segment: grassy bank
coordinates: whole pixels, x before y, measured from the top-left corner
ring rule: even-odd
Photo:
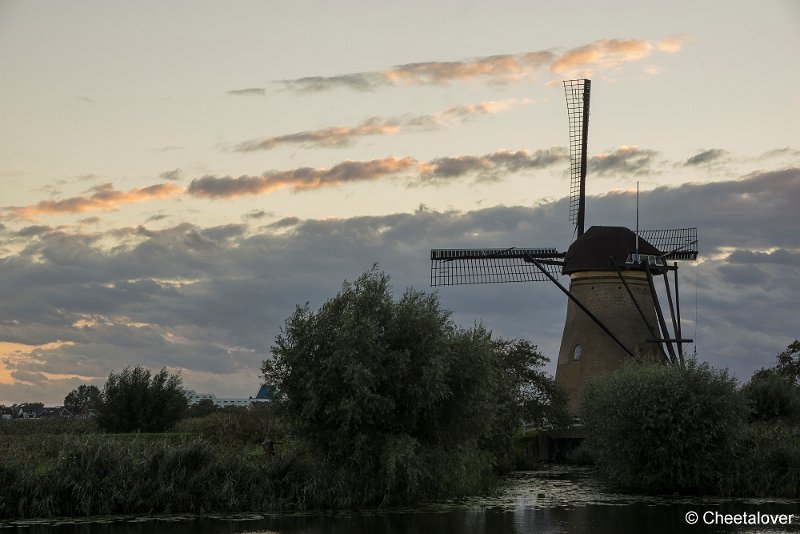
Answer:
[[[352,471],[345,467],[333,468],[314,458],[274,426],[269,415],[255,411],[222,411],[203,418],[185,420],[171,433],[104,434],[89,420],[17,421],[0,423],[0,519],[121,514],[268,512],[278,512],[386,504],[391,502],[382,497],[384,488],[374,485],[395,476],[407,476],[410,471],[400,458],[392,464],[393,472],[378,473],[373,481],[352,481]],[[442,450],[440,454],[420,459],[415,481],[420,497],[439,498],[474,492],[492,481],[491,472],[481,468],[486,458],[472,458]],[[264,443],[265,436],[278,442],[272,454]],[[352,491],[357,486],[363,486],[363,491]]]
[[[0,518],[98,515],[123,513],[230,512],[253,510],[291,510],[304,505],[303,491],[308,475],[302,464],[285,455],[271,456],[255,445],[236,448],[224,447],[197,436],[176,434],[150,435],[55,434],[49,435],[15,435],[3,440],[0,451],[4,459],[0,468]]]

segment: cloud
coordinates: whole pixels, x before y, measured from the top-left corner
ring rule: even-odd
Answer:
[[[177,145],[170,145],[161,147],[159,147],[152,150],[162,153],[173,151],[183,150],[185,147]]]
[[[684,36],[677,37],[666,38],[656,43],[656,48],[661,51],[667,53],[676,53],[680,51],[687,42],[688,38]]]
[[[652,173],[652,166],[658,154],[655,150],[641,149],[633,144],[633,146],[623,145],[612,151],[604,153],[599,153],[594,155],[589,158],[588,167],[588,172],[596,175],[603,176],[624,174],[627,175],[643,175]]]
[[[685,166],[701,166],[716,162],[728,155],[727,152],[721,149],[706,149],[688,158],[683,164]]]
[[[787,146],[782,148],[770,150],[765,152],[759,156],[759,159],[770,159],[777,158],[790,157],[794,158],[800,156],[800,150],[795,149],[791,146]]]
[[[168,171],[163,172],[159,175],[159,179],[171,181],[176,181],[180,180],[183,176],[183,172],[180,168],[176,168],[176,169]]]
[[[301,93],[310,93],[327,91],[342,88],[359,91],[370,91],[375,89],[380,86],[390,85],[389,80],[380,73],[370,72],[364,72],[362,73],[357,73],[338,75],[329,77],[315,76],[305,77],[289,80],[280,80],[274,83],[280,84],[285,90]]]
[[[542,149],[532,153],[526,150],[499,150],[483,156],[459,156],[442,158],[428,162],[420,162],[410,157],[391,157],[367,161],[346,161],[329,168],[300,168],[283,171],[269,171],[259,176],[222,177],[208,176],[192,180],[187,190],[190,196],[216,199],[269,194],[281,189],[290,188],[296,192],[315,190],[355,182],[377,181],[407,173],[409,185],[441,185],[450,180],[474,173],[481,180],[497,180],[504,174],[519,172],[528,169],[539,169],[562,163],[568,159],[564,148],[554,147],[549,149]]]
[[[40,235],[51,232],[53,228],[49,226],[45,225],[31,225],[21,229],[16,232],[16,236],[21,237],[31,237]]]
[[[545,70],[560,76],[588,76],[596,71],[616,68],[626,63],[642,60],[650,56],[654,49],[667,53],[675,53],[681,49],[685,40],[681,38],[668,38],[655,43],[641,39],[603,39],[559,53],[549,49],[516,54],[495,55],[454,61],[435,61],[403,64],[381,71],[376,71],[344,74],[327,77],[313,76],[275,82],[287,90],[300,93],[309,93],[341,89],[361,91],[371,91],[384,86],[446,85],[452,82],[476,79],[502,84],[529,78]]]
[[[282,322],[297,305],[309,301],[314,308],[336,293],[343,278],[353,279],[377,261],[392,276],[398,292],[410,285],[425,290],[429,278],[427,252],[430,247],[531,246],[565,248],[571,239],[571,227],[566,223],[567,199],[537,207],[496,207],[467,212],[436,212],[421,209],[414,213],[332,220],[286,219],[259,233],[244,232],[242,225],[205,228],[188,225],[143,233],[141,242],[107,251],[81,236],[42,234],[30,248],[0,264],[0,288],[7,297],[0,304],[0,337],[36,346],[59,339],[73,343],[38,351],[34,359],[19,359],[11,365],[20,378],[36,372],[105,376],[110,369],[137,362],[154,367],[170,365],[198,378],[215,371],[218,379],[203,378],[205,387],[222,394],[241,390],[245,396],[258,384],[258,366]],[[699,226],[702,262],[680,268],[682,296],[698,294],[698,337],[700,357],[733,369],[741,378],[771,361],[797,334],[792,320],[800,310],[800,304],[792,297],[800,292],[800,274],[790,267],[800,253],[795,238],[800,229],[793,207],[800,198],[800,169],[785,169],[712,184],[691,184],[641,193],[648,227]],[[480,319],[499,336],[532,338],[551,358],[557,352],[565,310],[565,298],[548,284],[519,286],[514,284],[441,289],[442,306],[454,310],[457,322],[468,325]],[[587,199],[589,221],[602,224],[624,224],[632,193],[617,193]],[[694,336],[694,311],[683,297],[687,334]]]
[[[286,217],[279,220],[269,224],[267,227],[273,229],[280,229],[292,227],[296,226],[301,223],[301,219],[297,217]]]
[[[96,224],[100,222],[101,218],[96,216],[92,216],[90,217],[83,218],[78,221],[81,224],[89,225]]]
[[[181,188],[170,183],[156,184],[141,188],[135,188],[128,191],[116,191],[112,184],[105,184],[90,188],[91,194],[83,196],[78,196],[60,200],[45,200],[29,206],[7,208],[6,216],[22,219],[30,219],[42,215],[52,215],[81,213],[93,211],[111,211],[116,209],[119,205],[155,199],[162,199],[176,196],[182,192]]]
[[[384,71],[355,73],[325,77],[316,76],[276,82],[288,90],[302,93],[319,92],[342,88],[360,91],[370,91],[382,86],[401,85],[444,85],[453,81],[470,79],[479,77],[497,82],[502,82],[520,78],[524,75],[535,72],[552,59],[552,53],[548,51],[541,51],[512,55],[497,55],[457,61],[441,61],[413,63],[396,66]]]
[[[208,176],[192,180],[187,192],[192,196],[217,199],[237,197],[247,195],[255,195],[268,194],[280,189],[292,188],[295,192],[313,190],[352,182],[373,181],[405,171],[413,167],[416,161],[408,157],[403,158],[390,157],[366,161],[346,161],[329,168],[314,169],[310,168],[300,168],[287,171],[269,171],[260,176],[241,176],[237,178]]]
[[[414,63],[398,66],[383,72],[384,77],[395,84],[406,85],[438,85],[445,84],[451,81],[483,77],[498,80],[506,80],[519,77],[527,72],[540,68],[552,59],[552,53],[548,51],[539,51],[513,55],[498,55],[483,57],[460,61],[434,62]]]
[[[253,88],[236,89],[227,91],[226,94],[234,96],[263,96],[267,93],[265,88],[251,87]]]
[[[503,174],[513,173],[528,169],[539,169],[548,167],[568,161],[566,150],[560,147],[555,147],[548,149],[540,149],[533,153],[526,150],[499,150],[483,156],[467,156],[447,157],[417,164],[420,175],[420,183],[426,184],[439,185],[450,179],[470,174],[476,174],[483,180],[496,180]]]
[[[350,145],[356,137],[393,135],[403,130],[412,130],[440,128],[455,122],[464,122],[483,116],[501,112],[509,109],[514,106],[533,103],[530,99],[509,98],[503,100],[489,101],[453,107],[438,113],[423,115],[409,115],[397,117],[369,117],[355,126],[336,126],[253,140],[246,141],[235,146],[234,150],[238,152],[249,152],[272,149],[285,144],[298,144],[308,147],[342,148]]]
[[[187,223],[160,230],[141,228],[97,236],[65,232],[33,232],[29,245],[0,261],[0,341],[42,347],[3,362],[14,376],[37,381],[38,387],[1,385],[2,399],[59,401],[76,383],[46,378],[53,375],[105,377],[110,370],[138,363],[157,369],[163,365],[183,370],[186,386],[226,395],[252,395],[259,384],[259,366],[285,318],[306,301],[315,309],[339,290],[343,279],[352,280],[376,262],[391,275],[397,293],[409,286],[428,290],[429,276],[428,250],[440,247],[555,247],[563,251],[572,239],[572,228],[567,222],[568,198],[536,206],[499,206],[465,212],[421,209],[414,212],[324,220],[285,218],[257,231],[239,224],[204,228]],[[796,318],[800,312],[800,271],[793,268],[800,254],[797,239],[800,223],[794,207],[800,202],[800,168],[790,168],[750,174],[737,180],[659,188],[641,193],[643,228],[699,227],[701,261],[680,264],[681,292],[686,335],[698,339],[698,355],[716,365],[729,366],[741,379],[773,360],[797,334]],[[468,326],[479,320],[499,336],[531,338],[551,359],[557,354],[566,308],[566,298],[548,283],[443,288],[438,292],[444,308],[453,310],[455,322]],[[635,192],[618,192],[586,199],[589,224],[632,225]],[[109,248],[101,243],[134,233],[138,239]]]
[[[253,210],[242,216],[246,219],[261,219],[270,214],[264,210]]]
[[[535,101],[531,99],[509,98],[507,99],[480,102],[476,104],[471,104],[452,107],[442,112],[436,114],[432,116],[434,121],[438,124],[445,124],[454,121],[467,121],[472,120],[480,116],[488,115],[508,110],[515,106],[531,104]]]
[[[315,130],[305,131],[273,137],[262,140],[253,140],[244,142],[237,145],[234,150],[238,152],[249,152],[263,150],[269,150],[283,144],[301,144],[306,146],[329,147],[343,147],[349,145],[352,138],[364,136],[391,135],[397,133],[400,129],[398,122],[392,119],[383,119],[379,117],[371,117],[354,126],[350,127],[331,127]]]
[[[603,39],[584,46],[573,48],[560,55],[549,67],[551,72],[564,76],[588,76],[596,70],[609,70],[628,62],[644,59],[650,55],[654,47],[649,41],[637,39]]]

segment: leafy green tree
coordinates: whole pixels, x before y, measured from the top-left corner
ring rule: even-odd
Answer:
[[[162,432],[173,426],[183,415],[187,408],[187,401],[182,389],[182,382],[179,374],[171,374],[164,367],[154,375],[149,370],[138,365],[134,367],[127,367],[119,373],[111,372],[104,386],[102,396],[102,402],[99,407],[97,421],[100,428],[110,432]]]
[[[508,340],[500,339],[495,341],[494,350],[503,374],[502,382],[505,386],[500,393],[507,395],[506,404],[514,409],[515,415],[528,423],[533,423],[539,426],[559,426],[569,423],[570,417],[566,409],[566,395],[556,387],[553,378],[542,370],[550,360],[538,350],[537,346],[526,340]]]
[[[628,364],[617,370],[599,377],[589,385],[582,403],[582,409],[590,447],[601,468],[614,482],[631,489],[656,493],[698,493],[715,491],[721,475],[735,456],[738,436],[743,431],[747,408],[743,395],[738,394],[736,380],[726,372],[689,359],[685,367],[654,364]]]
[[[787,347],[788,348],[777,356],[778,362],[776,367],[777,371],[788,379],[794,384],[798,384],[800,381],[800,340],[795,340]]]
[[[83,384],[73,390],[65,396],[63,404],[66,409],[70,411],[73,415],[86,414],[91,410],[97,409],[101,401],[101,392],[97,386]]]
[[[794,421],[800,419],[800,388],[788,377],[775,369],[761,369],[755,373],[748,382],[742,388],[742,392],[750,404],[751,412],[750,420],[759,421],[765,421],[782,419]]]
[[[333,505],[401,502],[474,490],[500,461],[525,414],[536,413],[534,389],[547,382],[540,373],[524,369],[526,363],[537,370],[547,361],[528,343],[494,341],[484,327],[458,328],[450,319],[450,313],[440,308],[437,297],[409,289],[397,300],[393,298],[388,276],[373,268],[351,284],[346,282],[337,296],[326,302],[317,313],[301,306],[287,319],[262,370],[265,378],[279,393],[274,401],[294,436],[300,439],[332,478],[324,485],[341,489]],[[513,361],[517,371],[504,368]]]

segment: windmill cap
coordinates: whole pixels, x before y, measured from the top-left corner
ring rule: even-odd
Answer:
[[[615,264],[623,264],[630,253],[634,252],[636,248],[636,234],[626,227],[592,226],[580,237],[574,241],[567,251],[562,272],[567,275],[578,271],[612,271],[616,270]],[[639,236],[639,253],[646,255],[661,255],[660,251]]]

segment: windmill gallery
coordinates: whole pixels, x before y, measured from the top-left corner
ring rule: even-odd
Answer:
[[[431,286],[539,281],[551,282],[569,298],[557,365],[555,381],[568,396],[568,410],[577,413],[585,386],[592,378],[617,368],[628,358],[658,360],[675,364],[683,359],[683,344],[693,340],[682,338],[677,260],[695,260],[698,252],[696,228],[640,230],[634,230],[619,226],[593,226],[584,231],[587,164],[587,149],[591,80],[564,80],[569,123],[570,149],[570,189],[569,220],[574,226],[574,240],[565,252],[555,248],[431,249]],[[568,290],[557,278],[567,274],[570,279]]]

